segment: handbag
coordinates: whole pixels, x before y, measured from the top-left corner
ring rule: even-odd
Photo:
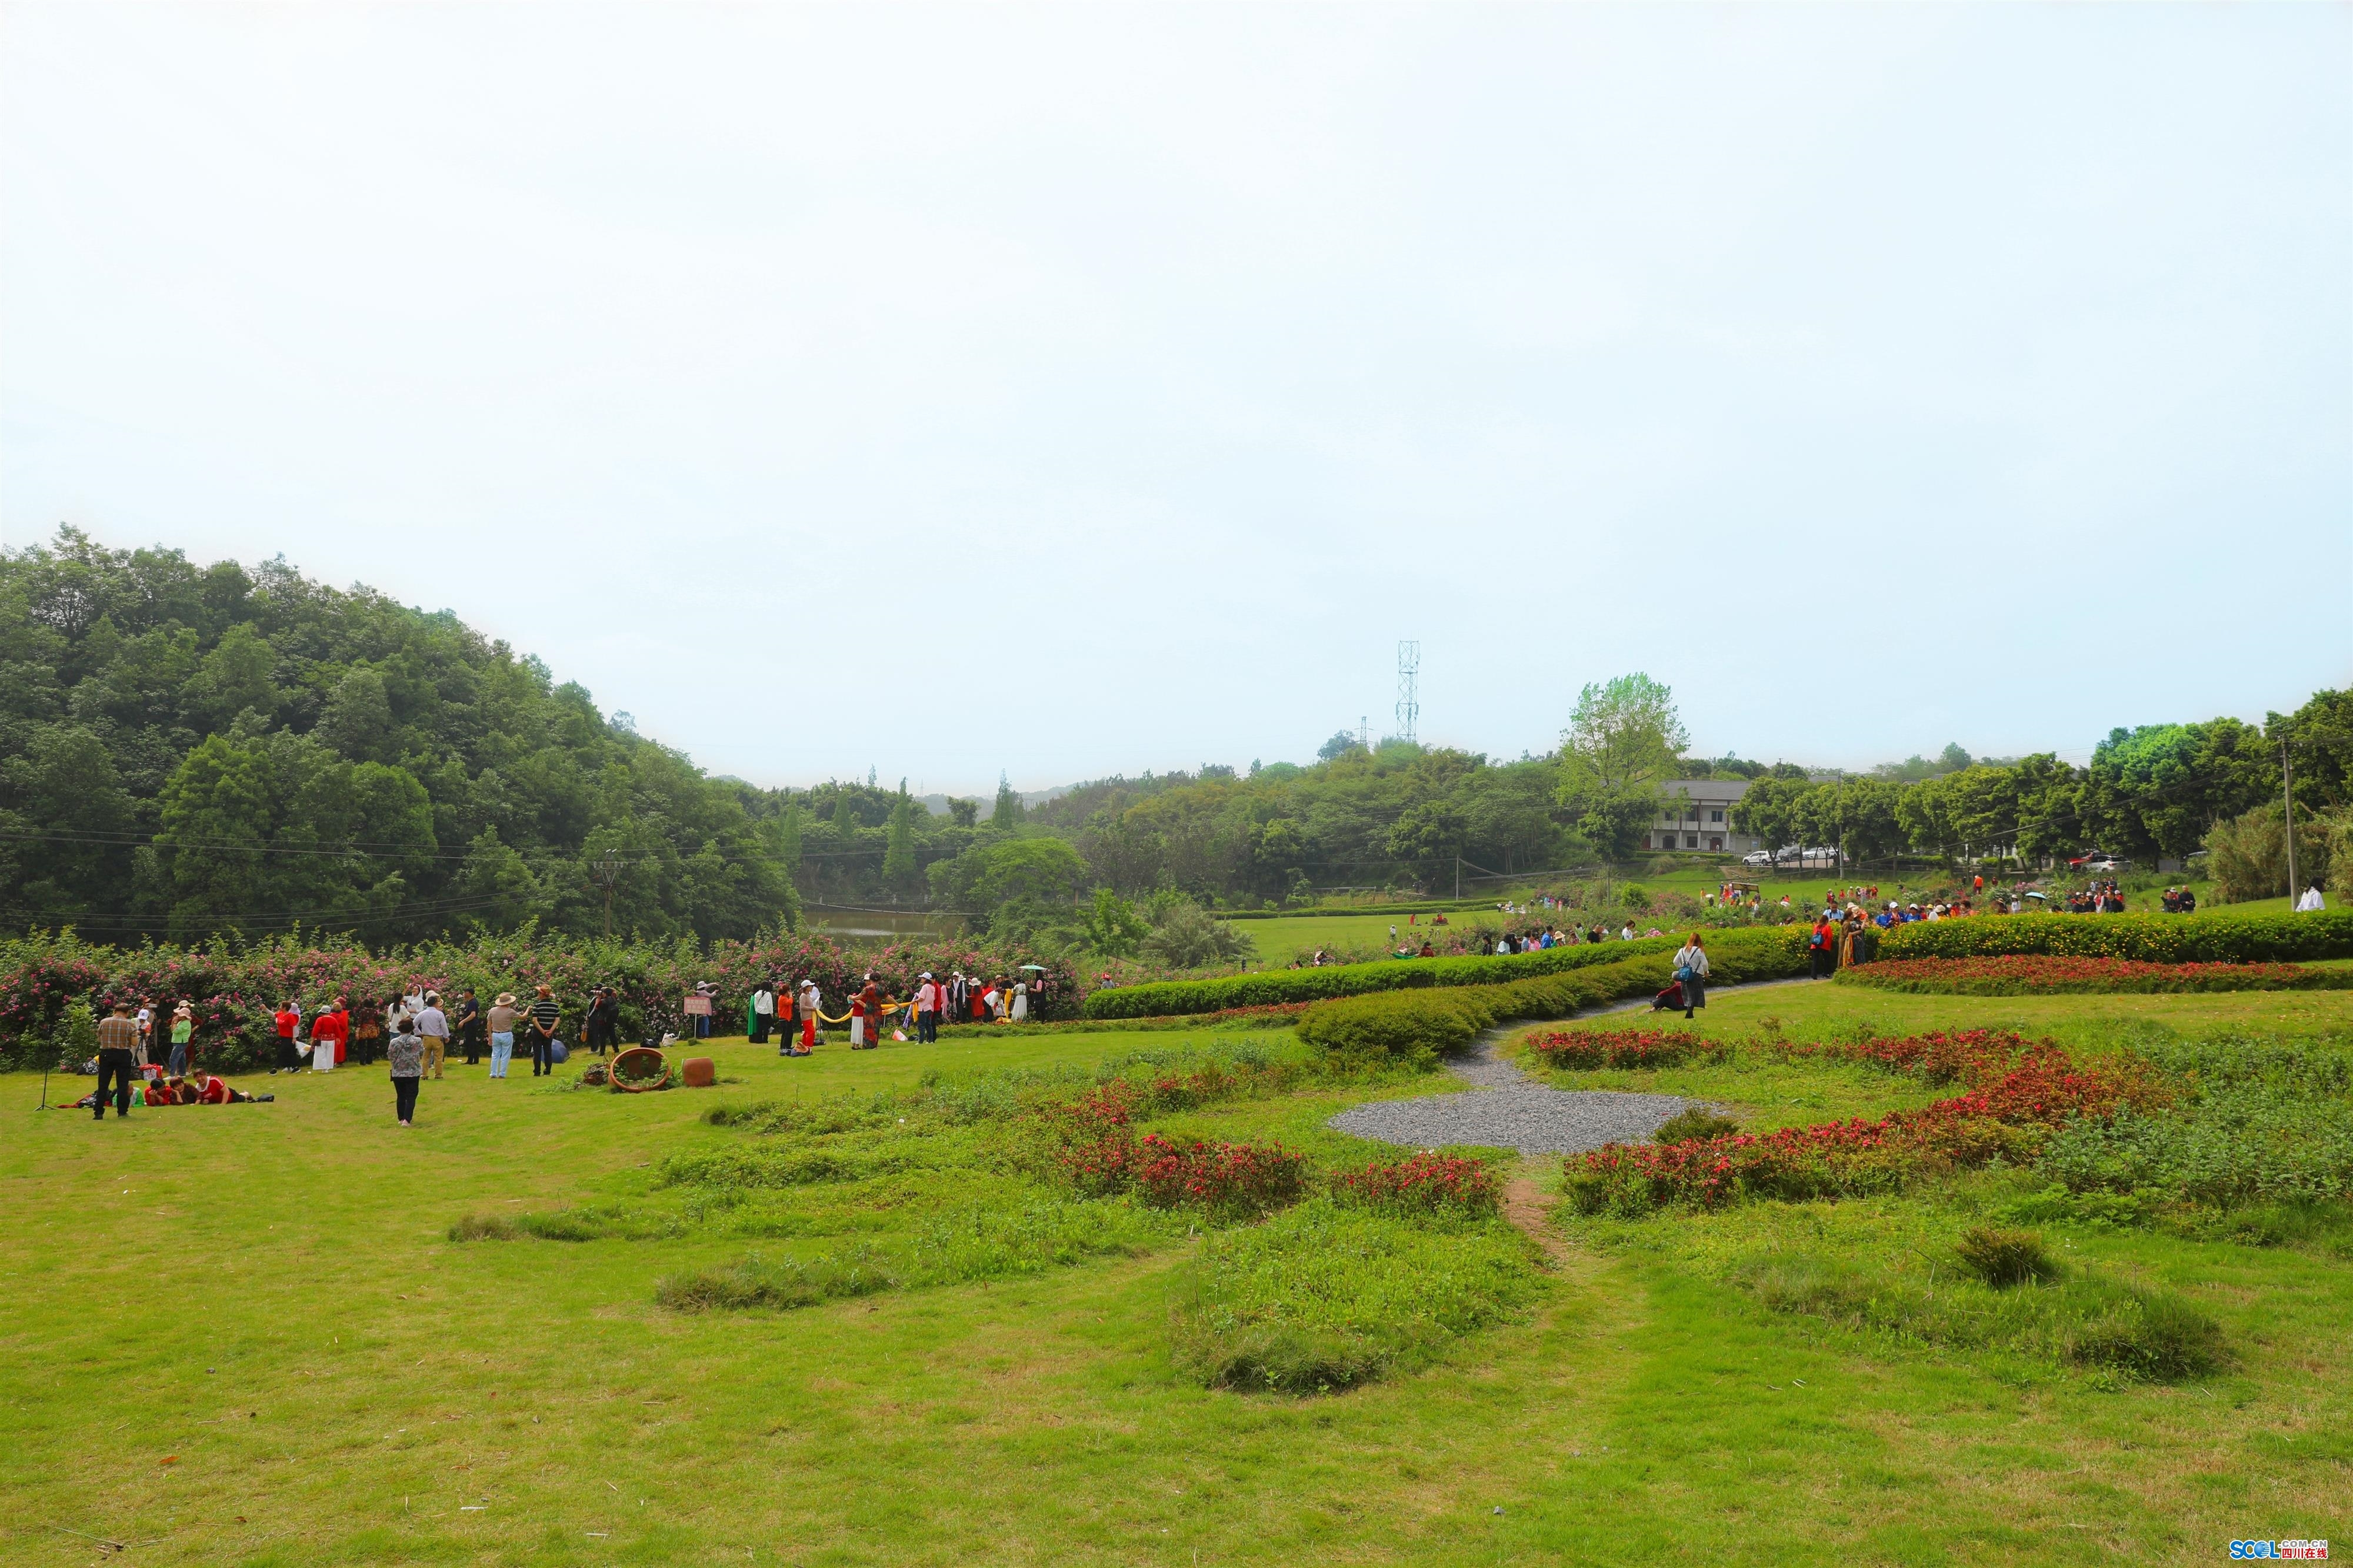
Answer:
[[[1689,965],[1680,965],[1674,971],[1673,977],[1678,984],[1687,982],[1693,978],[1694,972]]]

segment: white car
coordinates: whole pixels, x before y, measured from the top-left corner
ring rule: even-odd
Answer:
[[[1768,866],[1774,864],[1776,858],[1773,851],[1761,849],[1743,856],[1743,864],[1752,866]]]
[[[2103,856],[2086,862],[2085,868],[2094,871],[2114,873],[2127,870],[2129,862],[2120,858],[2110,856]]]

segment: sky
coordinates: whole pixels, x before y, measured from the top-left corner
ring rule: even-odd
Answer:
[[[132,6],[12,4],[0,13],[0,542],[24,547],[69,521],[106,542],[292,565],[463,616],[715,772],[777,784],[866,774],[955,792],[1311,755],[1343,726],[1393,731],[1398,642],[1419,642],[1419,738],[1508,757],[1553,747],[1583,684],[1639,668],[1672,686],[1696,751],[1857,767],[1957,742],[1978,754],[2084,753],[2113,726],[2279,710],[2353,679],[2353,17],[2348,6]]]

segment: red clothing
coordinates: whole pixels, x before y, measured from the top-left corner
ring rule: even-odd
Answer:
[[[313,1052],[332,1042],[334,1053],[333,1059],[339,1065],[345,1062],[349,1030],[348,1014],[341,1009],[320,1015],[312,1025]]]
[[[273,1016],[278,1037],[282,1039],[291,1040],[298,1034],[301,1016],[291,1008],[280,1011]]]
[[[197,1102],[207,1104],[224,1104],[229,1102],[230,1089],[224,1079],[213,1076],[197,1093]]]

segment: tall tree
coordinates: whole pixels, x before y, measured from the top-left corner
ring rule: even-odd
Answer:
[[[889,837],[881,869],[883,879],[895,891],[912,891],[917,879],[913,817],[913,804],[907,795],[902,778],[899,796],[893,805],[889,824]]]
[[[1585,686],[1562,740],[1562,775],[1557,795],[1561,805],[1576,816],[1583,834],[1613,857],[1623,858],[1633,850],[1655,813],[1659,795],[1689,742],[1668,687],[1640,672]]]

